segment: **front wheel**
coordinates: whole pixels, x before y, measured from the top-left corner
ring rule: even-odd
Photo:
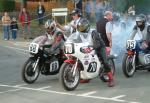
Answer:
[[[109,60],[108,58],[108,63],[111,69],[112,74],[114,75],[115,73],[115,65],[114,60],[110,58]],[[108,78],[107,74],[104,73],[104,74],[100,76],[100,79],[104,82],[108,82],[109,80],[109,76]]]
[[[35,66],[36,60],[38,59],[29,58],[24,64],[22,70],[22,78],[24,81],[25,82],[29,84],[30,84],[34,83],[37,79],[39,75],[40,70],[39,69],[39,65],[36,66],[36,70],[34,72],[33,70]]]
[[[64,88],[65,89],[69,91],[71,91],[75,89],[76,89],[77,85],[78,86],[80,78],[80,73],[79,68],[76,68],[75,71],[75,75],[73,75],[73,71],[75,64],[65,63],[63,63],[60,69],[60,71],[59,80],[61,84]]]
[[[135,62],[134,55],[131,55],[125,54],[123,60],[122,68],[123,70],[124,75],[129,78],[130,76],[131,78],[134,74],[136,69],[135,68]]]

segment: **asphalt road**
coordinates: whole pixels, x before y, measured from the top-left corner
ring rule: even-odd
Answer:
[[[89,82],[91,83],[81,84],[79,85],[75,91],[73,91],[69,92],[64,90],[60,85],[58,79],[58,75],[48,76],[46,76],[40,75],[38,79],[34,84],[30,84],[30,85],[23,82],[21,76],[21,71],[23,64],[27,59],[29,55],[27,51],[28,47],[27,47],[29,42],[21,41],[23,42],[17,41],[6,41],[0,40],[0,103],[86,103],[139,103],[149,103],[150,99],[149,97],[150,95],[150,73],[146,71],[137,71],[133,78],[127,78],[123,75],[120,64],[116,62],[116,69],[115,80],[116,86],[112,88],[107,87],[107,85],[97,78],[94,79]]]

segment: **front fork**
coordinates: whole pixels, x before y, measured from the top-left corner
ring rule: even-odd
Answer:
[[[34,67],[33,72],[35,72],[40,59],[40,58],[39,56],[33,66]]]
[[[132,65],[135,69],[135,64],[136,60],[135,62],[136,57],[136,54],[133,55]]]
[[[77,68],[78,64],[78,59],[79,61],[78,57],[77,59],[74,66],[73,67],[71,72],[73,73],[73,78],[75,76],[75,72]]]

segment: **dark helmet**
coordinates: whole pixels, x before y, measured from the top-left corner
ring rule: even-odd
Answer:
[[[136,24],[139,28],[143,28],[145,25],[146,20],[146,16],[143,14],[141,14],[137,16],[136,19]]]
[[[45,28],[51,32],[55,31],[56,27],[56,25],[55,25],[53,20],[50,19],[46,21],[45,24]]]
[[[81,18],[78,23],[77,26],[77,31],[84,33],[88,32],[90,30],[90,26],[89,21],[85,18]]]
[[[69,14],[71,15],[78,14],[79,17],[83,16],[82,15],[81,10],[77,8],[76,8]]]

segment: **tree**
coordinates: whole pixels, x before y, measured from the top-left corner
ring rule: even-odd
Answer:
[[[15,0],[0,0],[0,11],[13,11],[15,8]]]

